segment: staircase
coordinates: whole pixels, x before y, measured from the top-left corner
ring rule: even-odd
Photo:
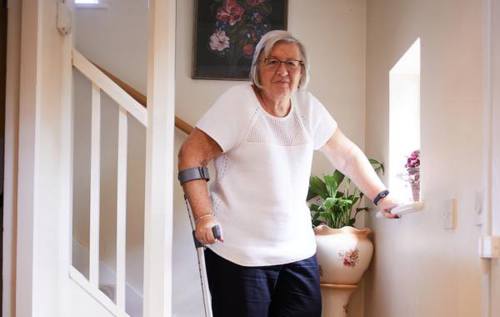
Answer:
[[[69,270],[71,278],[83,289],[115,316],[142,316],[143,294],[126,281],[127,239],[127,196],[133,193],[127,193],[127,175],[130,120],[136,121],[144,128],[148,128],[147,103],[146,97],[127,84],[105,70],[94,64],[73,48],[72,57],[73,71],[82,74],[91,84],[90,100],[91,114],[90,158],[89,215],[88,243],[82,243],[77,240],[73,240],[73,261]],[[118,123],[116,177],[116,247],[115,264],[111,266],[100,259],[103,251],[100,249],[102,224],[100,223],[102,216],[108,210],[102,210],[102,198],[101,178],[105,168],[102,163],[103,137],[107,131],[101,131],[106,125],[102,118],[103,94],[112,99],[118,106]],[[175,122],[176,127],[188,135],[193,128],[184,121],[176,117]]]

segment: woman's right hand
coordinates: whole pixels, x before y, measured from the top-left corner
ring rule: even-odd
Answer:
[[[196,221],[196,225],[195,236],[198,241],[204,245],[213,244],[218,240],[214,236],[212,228],[217,225],[220,227],[220,225],[217,221],[214,215],[210,215],[202,218]],[[221,236],[219,241],[223,242],[223,237],[221,232]]]

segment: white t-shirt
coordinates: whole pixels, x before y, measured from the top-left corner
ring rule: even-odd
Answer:
[[[261,106],[250,84],[246,83],[231,88],[221,96],[196,125],[220,145],[224,153],[215,160],[216,177],[210,188],[214,213],[222,228],[224,241],[209,246],[215,253],[228,260],[243,266],[258,266],[284,264],[310,257],[317,251],[309,210],[306,204],[313,152],[323,146],[333,134],[337,126],[335,121],[324,107],[312,94],[302,91],[296,92],[291,99],[292,108],[286,117],[275,117],[265,111]]]

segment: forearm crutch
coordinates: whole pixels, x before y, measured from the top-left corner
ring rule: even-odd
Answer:
[[[213,315],[211,304],[211,299],[209,291],[207,274],[206,269],[204,253],[205,246],[199,241],[197,239],[195,235],[195,228],[196,226],[193,213],[186,195],[184,197],[192,230],[192,234],[197,254],[197,258],[200,277],[201,290],[202,292],[204,309],[206,317],[212,317]],[[187,182],[194,180],[202,179],[208,182],[209,178],[208,168],[204,167],[195,167],[179,171],[178,178],[181,184],[182,185]],[[212,232],[215,238],[215,239],[221,240],[221,231],[219,225],[212,226]]]

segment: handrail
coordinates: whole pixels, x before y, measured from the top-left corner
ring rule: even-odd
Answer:
[[[113,81],[109,78],[75,49],[73,49],[73,65],[96,85],[105,92],[122,107],[129,113],[145,126],[147,126],[147,113],[146,109],[127,93]]]
[[[131,86],[97,64],[93,63],[93,64],[113,81],[138,102],[145,107],[147,107],[147,97],[135,89]],[[182,131],[188,135],[190,134],[193,128],[190,124],[176,116],[175,117],[175,126]]]

